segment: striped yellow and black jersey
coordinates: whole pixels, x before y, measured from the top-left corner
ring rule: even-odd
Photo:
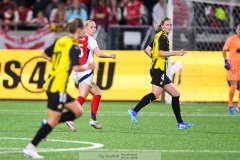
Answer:
[[[54,42],[51,46],[46,49],[45,52],[52,60],[52,68],[49,74],[49,76],[44,85],[44,90],[50,92],[54,93],[55,92],[65,92],[68,82],[69,76],[72,70],[72,66],[77,65],[79,65],[79,60],[78,62],[80,52],[80,48],[79,48],[78,44],[74,38],[67,36],[60,38]]]
[[[154,39],[149,45],[152,49],[152,60],[151,69],[159,69],[163,71],[166,71],[168,63],[168,57],[161,57],[159,54],[159,50],[168,51],[170,50],[169,40],[167,36],[164,31],[161,30],[156,34]]]

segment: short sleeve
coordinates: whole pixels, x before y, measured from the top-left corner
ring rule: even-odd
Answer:
[[[231,43],[231,38],[228,38],[225,44],[224,45],[223,49],[227,51],[230,49],[230,46],[232,42]]]
[[[45,49],[44,52],[45,52],[47,56],[52,57],[52,56],[54,49],[55,44],[56,40],[52,45]]]
[[[79,47],[75,45],[71,47],[73,48],[70,49],[70,58],[72,62],[72,66],[79,65],[79,56],[80,52],[81,52]]]
[[[97,41],[93,38],[93,37],[89,36],[89,45],[91,49],[92,50],[93,50],[98,47]]]
[[[169,51],[169,46],[167,37],[165,35],[161,35],[163,36],[160,36],[159,41],[159,50],[168,51]]]
[[[149,43],[149,45],[152,49],[153,47],[154,39],[153,41]]]

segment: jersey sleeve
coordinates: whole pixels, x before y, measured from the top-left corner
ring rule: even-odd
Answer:
[[[168,51],[169,51],[169,47],[168,40],[166,36],[163,35],[159,37],[159,50]]]
[[[70,50],[70,58],[72,62],[72,66],[79,65],[80,65],[79,62],[79,55],[81,51],[79,47],[75,45],[76,46],[72,46],[72,48]]]
[[[149,45],[152,49],[153,47],[154,39],[153,41],[149,43]]]
[[[45,52],[47,56],[52,57],[52,56],[54,49],[55,44],[56,40],[52,45],[45,49],[44,52]]]
[[[98,47],[97,41],[92,37],[89,37],[89,45],[92,50]]]
[[[224,45],[223,49],[227,51],[230,49],[230,46],[232,42],[231,38],[228,38]]]

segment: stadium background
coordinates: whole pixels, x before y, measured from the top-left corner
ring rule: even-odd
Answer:
[[[222,47],[227,37],[235,33],[235,27],[239,20],[239,4],[237,0],[200,1],[196,0],[174,0],[167,3],[163,3],[163,8],[162,15],[154,15],[154,8],[156,4],[165,1],[161,1],[154,0],[150,2],[142,0],[145,12],[144,16],[141,20],[140,25],[128,25],[122,14],[126,5],[127,1],[117,1],[121,12],[121,19],[114,25],[108,22],[98,26],[95,36],[99,44],[100,49],[106,50],[107,53],[117,53],[117,60],[95,59],[99,66],[95,71],[95,80],[101,87],[103,91],[103,100],[138,100],[144,93],[148,92],[150,87],[149,68],[150,60],[144,54],[143,50],[154,36],[155,32],[153,28],[154,18],[152,17],[168,16],[172,17],[174,25],[172,34],[170,36],[171,45],[173,50],[178,50],[183,49],[187,50],[187,55],[183,57],[174,57],[170,60],[170,64],[168,73],[181,92],[181,100],[185,102],[226,102],[228,98],[227,92],[228,86],[226,79],[226,72],[223,66],[223,60],[221,52]],[[33,58],[39,56],[41,51],[49,45],[57,38],[67,34],[56,26],[63,22],[57,22],[51,18],[49,8],[53,10],[58,6],[59,0],[47,1],[38,1],[34,3],[29,1],[11,1],[8,0],[1,2],[0,8],[2,16],[0,37],[1,41],[1,49],[8,49],[0,51],[0,88],[1,90],[0,99],[46,99],[46,97],[41,91],[42,85],[47,76],[49,65],[46,61],[40,58]],[[10,23],[6,20],[3,10],[8,6],[15,5],[15,14],[20,13],[20,7],[24,7],[33,11],[33,19],[41,9],[45,12],[46,18],[49,18],[49,23],[39,25],[30,21],[26,22],[16,22],[14,15]],[[87,11],[88,17],[101,22],[107,14],[99,13],[92,17],[92,11],[98,7],[98,1],[88,1],[86,0],[81,2],[82,9]],[[69,92],[73,95],[78,94],[70,77]],[[66,15],[72,7],[72,1],[62,1],[67,5],[66,10]],[[106,8],[111,14],[111,1],[105,1]],[[170,101],[165,94],[162,100]]]
[[[132,123],[127,113],[128,109],[134,107],[139,99],[151,90],[149,71],[151,61],[145,54],[143,50],[153,37],[155,33],[153,26],[153,7],[159,0],[141,0],[145,7],[146,14],[141,25],[127,25],[122,15],[118,25],[109,24],[108,29],[98,24],[95,36],[100,47],[104,52],[117,54],[117,60],[96,58],[97,66],[95,73],[94,80],[102,90],[102,100],[98,113],[98,122],[103,126],[103,130],[96,130],[89,125],[89,110],[90,100],[83,105],[84,115],[74,122],[77,132],[70,132],[65,124],[59,124],[48,137],[48,142],[38,145],[39,153],[47,159],[70,160],[77,160],[87,152],[94,153],[101,153],[105,152],[117,153],[137,151],[142,154],[154,152],[161,153],[161,160],[236,160],[240,158],[239,141],[239,113],[230,116],[227,105],[228,87],[221,49],[228,36],[235,34],[235,28],[240,16],[240,0],[162,0],[164,7],[158,10],[162,15],[171,17],[174,23],[173,31],[169,36],[173,50],[185,49],[188,53],[182,57],[171,57],[168,73],[181,93],[181,112],[185,121],[193,124],[193,128],[180,131],[178,130],[176,121],[170,104],[153,102],[140,111],[138,118],[138,126]],[[13,7],[12,11],[21,8],[23,0],[0,0],[1,29],[0,34],[0,154],[0,160],[8,160],[25,159],[22,154],[22,150],[34,135],[42,119],[46,118],[46,96],[41,90],[51,64],[40,56],[43,49],[52,43],[57,38],[68,34],[61,29],[55,20],[50,23],[39,22],[17,23],[14,18],[4,17],[4,10]],[[34,19],[40,10],[44,10],[47,19],[51,11],[56,5],[57,0],[26,0],[26,6],[32,9]],[[91,16],[91,12],[97,5],[97,0],[81,0],[82,9],[86,9],[87,17]],[[73,97],[77,97],[77,90],[70,76],[68,90]],[[85,149],[91,145],[82,142],[100,143],[103,147],[94,149]],[[64,11],[68,11],[72,4],[71,0],[66,0]],[[119,7],[123,12],[126,0],[119,0]],[[165,93],[160,101],[171,102],[169,96]],[[100,13],[97,18],[108,19]],[[106,0],[106,6],[110,5],[111,0]],[[239,98],[235,94],[235,101]]]

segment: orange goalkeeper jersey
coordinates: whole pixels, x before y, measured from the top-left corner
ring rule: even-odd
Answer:
[[[236,35],[229,37],[226,42],[223,48],[225,50],[230,52],[228,59],[229,59],[229,63],[230,63],[232,67],[240,67],[240,38],[236,37],[238,36]]]

